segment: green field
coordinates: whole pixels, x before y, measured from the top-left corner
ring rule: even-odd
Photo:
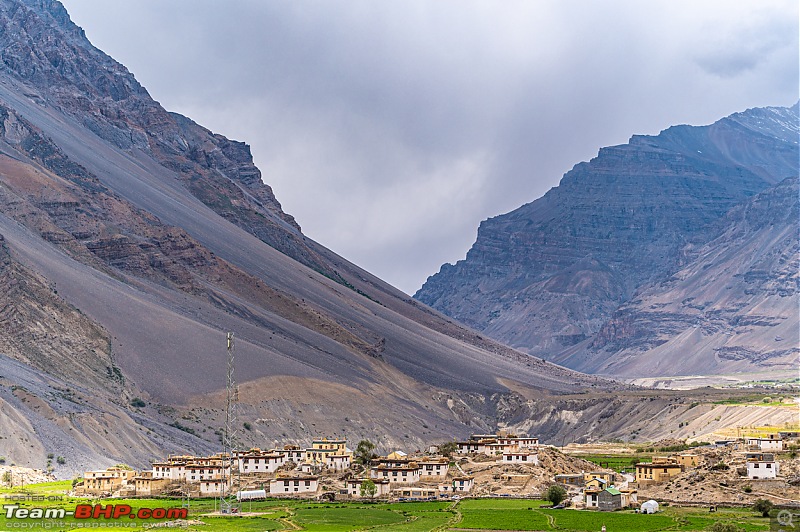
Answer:
[[[598,531],[603,524],[609,532],[704,531],[718,521],[733,521],[745,532],[767,531],[769,527],[768,521],[745,509],[722,509],[714,515],[702,509],[668,508],[656,515],[640,515],[629,511],[608,513],[594,511],[560,510],[549,509],[542,501],[526,499],[487,498],[440,502],[374,503],[338,502],[326,503],[303,500],[271,500],[242,504],[243,515],[234,517],[210,515],[215,509],[215,501],[211,499],[197,499],[190,502],[188,517],[192,522],[180,530],[209,532],[246,531],[298,530],[333,532],[346,532],[358,530],[375,530],[391,532],[418,532],[460,530],[514,530],[584,532]],[[13,494],[63,498],[63,500],[19,501],[4,500],[3,505],[16,504],[21,508],[75,509],[78,504],[130,505],[134,512],[141,508],[181,508],[181,501],[170,499],[106,499],[102,501],[63,496],[70,487],[69,481],[26,486],[24,491],[17,489],[0,489],[0,498]],[[167,519],[131,519],[126,516],[119,520],[62,518],[52,519],[7,519],[5,508],[0,515],[0,532],[23,529],[66,530],[85,528],[102,531],[145,530]]]
[[[634,468],[633,464],[640,462],[649,462],[656,453],[638,453],[634,454],[577,454],[572,456],[592,462],[603,468],[612,469],[618,472],[625,470],[631,472]]]
[[[747,510],[735,509],[725,509],[710,515],[706,509],[668,508],[656,515],[635,514],[631,511],[619,512],[607,512],[572,510],[551,510],[539,501],[504,499],[463,500],[457,507],[463,518],[452,528],[484,530],[533,530],[537,531],[556,530],[567,532],[585,532],[598,531],[604,524],[608,531],[640,532],[673,531],[693,532],[706,530],[718,521],[731,521],[748,531],[765,531],[769,529],[769,522]]]

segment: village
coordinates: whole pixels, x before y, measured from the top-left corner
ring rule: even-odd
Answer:
[[[463,441],[451,442],[409,454],[398,449],[381,457],[371,452],[375,445],[361,441],[355,453],[345,439],[323,438],[312,441],[310,447],[288,444],[276,449],[264,450],[258,448],[206,456],[177,455],[152,463],[152,469],[138,472],[122,465],[85,473],[74,487],[74,495],[97,497],[142,497],[165,496],[197,498],[215,498],[232,494],[240,501],[282,497],[333,500],[389,500],[393,501],[448,500],[470,497],[540,497],[552,485],[562,486],[566,497],[561,506],[605,511],[631,508],[647,513],[657,511],[659,502],[714,505],[746,505],[763,497],[777,504],[796,504],[800,498],[800,465],[795,452],[800,434],[796,432],[781,432],[761,437],[726,440],[660,456],[633,464],[624,474],[565,453],[553,446],[540,444],[538,438],[500,432],[496,434],[476,434]]]

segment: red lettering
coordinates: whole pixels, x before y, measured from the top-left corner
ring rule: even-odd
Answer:
[[[123,505],[117,505],[114,509],[113,518],[118,519],[123,516],[129,515],[131,511],[131,505],[121,504]]]
[[[146,519],[150,518],[151,514],[151,510],[147,508],[140,508],[138,512],[138,517],[141,519]]]
[[[163,519],[166,515],[166,509],[162,508],[157,508],[152,510],[152,517],[155,519]]]
[[[89,519],[92,515],[92,506],[87,504],[80,504],[76,506],[74,514],[74,518],[79,519]]]
[[[102,517],[109,519],[113,516],[114,505],[106,505],[105,507],[102,505],[95,505],[93,509],[92,517],[95,519],[100,519],[98,518]]]
[[[170,508],[167,513],[167,518],[182,519],[186,519],[188,515],[188,509],[184,508]]]

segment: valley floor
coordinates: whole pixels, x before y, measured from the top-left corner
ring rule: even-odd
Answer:
[[[637,514],[631,511],[607,512],[549,509],[549,503],[534,499],[490,498],[449,501],[385,503],[343,502],[325,503],[306,500],[269,500],[242,504],[240,515],[235,517],[222,516],[218,513],[213,499],[190,500],[187,518],[179,520],[123,518],[117,519],[76,519],[72,517],[57,519],[13,519],[9,506],[15,505],[23,509],[41,508],[74,510],[80,504],[98,504],[97,500],[73,498],[66,495],[71,486],[69,481],[28,485],[24,490],[0,489],[4,507],[0,519],[0,531],[27,529],[69,530],[77,528],[90,528],[94,530],[140,530],[166,528],[208,532],[229,531],[299,530],[341,532],[370,529],[385,531],[409,532],[470,530],[475,531],[513,530],[582,532],[597,531],[604,524],[608,532],[705,531],[718,522],[730,522],[747,531],[769,531],[772,519],[762,518],[748,508],[718,508],[716,513],[709,513],[708,508],[666,507],[655,515]],[[129,505],[134,514],[143,508],[180,508],[184,501],[172,499],[105,499],[102,504]]]

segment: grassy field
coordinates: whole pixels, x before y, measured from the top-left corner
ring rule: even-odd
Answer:
[[[744,531],[765,531],[769,529],[768,519],[760,518],[748,510],[734,509],[724,509],[714,514],[709,514],[706,509],[668,508],[656,515],[635,514],[631,511],[619,512],[607,512],[549,509],[539,501],[483,499],[478,500],[464,500],[457,506],[463,520],[451,526],[461,529],[492,530],[527,530],[538,531],[555,530],[567,532],[588,532],[597,531],[605,524],[607,531],[642,532],[671,531],[699,532],[707,529],[719,521],[729,521],[737,524]]]
[[[608,468],[618,472],[625,470],[629,472],[634,470],[634,463],[651,461],[655,453],[637,453],[635,454],[581,454],[575,456],[594,463],[603,468]]]
[[[210,515],[216,507],[213,499],[191,500],[188,514],[189,524],[181,530],[207,532],[295,530],[330,532],[346,532],[358,530],[374,530],[390,532],[418,532],[458,530],[515,530],[581,532],[598,531],[603,524],[609,532],[704,531],[718,521],[731,521],[740,526],[742,531],[755,532],[769,530],[768,521],[747,510],[737,509],[722,509],[714,515],[700,509],[668,508],[656,515],[640,515],[629,511],[608,513],[586,511],[549,509],[542,501],[523,499],[488,498],[484,499],[466,499],[456,502],[361,503],[347,502],[322,503],[304,500],[271,500],[242,504],[243,515],[234,517]],[[100,501],[64,496],[70,485],[69,481],[26,486],[24,491],[17,489],[0,489],[0,498],[23,494],[45,498],[44,501],[20,501],[5,499],[3,505],[16,504],[21,508],[40,508],[75,510],[77,504],[130,505],[134,512],[141,508],[180,508],[181,501],[166,499],[107,499]],[[126,517],[118,520],[62,518],[58,519],[7,519],[5,507],[0,516],[0,531],[38,528],[50,530],[69,530],[81,528],[103,531],[146,530],[166,519],[133,519]]]

